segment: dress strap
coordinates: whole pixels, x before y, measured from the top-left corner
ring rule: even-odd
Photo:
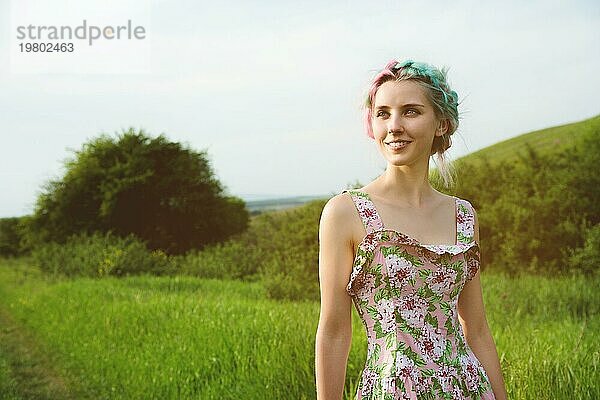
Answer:
[[[349,192],[356,208],[360,216],[367,234],[369,234],[375,231],[383,229],[383,225],[382,220],[368,194],[364,192],[354,189],[347,189],[342,191],[342,193]]]
[[[457,241],[461,243],[470,244],[474,239],[474,209],[470,202],[464,199],[458,198],[457,215]]]

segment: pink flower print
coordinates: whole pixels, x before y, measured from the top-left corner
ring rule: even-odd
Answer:
[[[362,396],[367,396],[372,393],[377,381],[378,377],[376,372],[366,368],[363,373],[362,378],[362,385],[361,392]]]
[[[384,393],[386,393],[395,394],[396,392],[395,377],[393,376],[386,376],[382,378],[382,388]]]
[[[477,272],[479,268],[479,263],[472,260],[471,259],[468,263],[468,277],[470,281],[473,278]]]
[[[432,381],[431,377],[426,376],[422,375],[419,375],[417,382],[417,391],[419,394],[423,394],[430,391],[432,386]]]
[[[368,201],[365,199],[360,197],[356,199],[355,203],[358,210],[362,217],[363,216],[366,209],[368,209]]]
[[[378,242],[379,242],[377,237],[374,235],[366,235],[364,239],[364,244],[366,248],[366,251],[373,251],[375,248]]]
[[[369,278],[365,276],[365,279],[362,280],[360,285],[356,291],[356,294],[359,299],[363,301],[367,301],[371,298],[373,290],[375,289],[375,284],[373,279],[369,279]]]
[[[413,400],[416,398],[413,395],[412,389],[411,388],[410,392],[405,392],[401,393],[402,397],[400,398],[403,400]]]
[[[465,254],[465,258],[467,265],[467,272],[466,270],[467,277],[467,281],[471,280],[477,272],[480,266],[480,256],[477,247],[471,247]]]
[[[436,293],[441,295],[445,293],[449,292],[456,279],[457,274],[455,270],[447,267],[440,267],[427,278],[428,283],[430,288]]]
[[[370,208],[365,208],[363,211],[363,212],[365,216],[368,220],[373,220],[376,216],[376,211]]]
[[[421,297],[415,292],[400,299],[400,313],[401,317],[405,320],[408,325],[419,328],[423,325],[424,318],[427,311],[427,301]]]
[[[403,257],[399,257],[390,253],[385,259],[388,272],[391,278],[390,280],[393,286],[398,289],[402,288],[409,281],[416,277],[416,270],[414,265]]]
[[[378,317],[381,327],[383,333],[388,333],[394,330],[395,326],[395,315],[394,310],[395,308],[392,300],[382,299],[379,304],[378,309],[379,312]]]
[[[396,376],[403,378],[408,378],[415,382],[418,380],[418,372],[416,367],[413,361],[408,357],[400,352],[396,352]]]
[[[465,206],[459,206],[459,208],[457,214],[457,223],[459,226],[463,226],[468,222],[469,216],[468,214],[463,211],[463,207]]]
[[[434,329],[430,327],[424,326],[421,329],[421,338],[417,340],[417,344],[419,347],[421,355],[422,354],[429,360],[433,361],[437,360],[442,356],[446,343],[446,342],[438,327]]]
[[[453,398],[456,399],[461,399],[465,397],[462,391],[459,386],[454,386],[452,390]]]
[[[359,198],[356,202],[357,209],[358,209],[361,216],[367,223],[369,225],[375,230],[380,229],[381,227],[381,221],[380,221],[376,210],[369,199]]]
[[[443,364],[441,365],[436,373],[437,378],[439,382],[442,387],[444,392],[448,393],[452,391],[452,380],[455,373],[454,369],[451,366]]]
[[[359,198],[356,203],[357,205],[358,210],[360,211],[363,216],[368,217],[373,215],[374,211],[372,207],[370,207],[370,201],[366,199],[362,198]]]
[[[352,273],[350,278],[350,282],[348,283],[347,288],[349,288],[352,295],[357,295],[359,291],[361,291],[364,286],[368,284],[371,279],[365,271],[361,269],[355,269]]]
[[[367,353],[367,357],[366,355],[367,360],[371,358],[375,351],[376,347],[374,342],[369,342],[368,344]]]
[[[467,355],[463,355],[461,358],[461,365],[463,370],[463,374],[466,379],[466,385],[469,391],[473,391],[478,389],[479,383],[479,371],[477,363],[473,359]]]

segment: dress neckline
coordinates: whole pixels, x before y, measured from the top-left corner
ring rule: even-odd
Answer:
[[[382,218],[369,193],[363,191],[358,189],[349,189],[352,191],[358,192],[364,194],[370,202],[377,217],[381,222],[382,228],[378,231],[388,231],[393,232],[398,235],[405,238],[414,243],[421,246],[429,248],[450,248],[464,245],[458,242],[459,231],[458,222],[458,212],[459,214],[458,205],[459,200],[457,196],[449,195],[454,198],[455,226],[455,240],[454,244],[427,244],[423,243],[419,240],[403,232],[393,229],[386,227],[384,223]]]

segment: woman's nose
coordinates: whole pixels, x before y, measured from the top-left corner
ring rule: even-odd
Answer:
[[[398,115],[396,114],[392,114],[388,119],[388,132],[401,132],[404,130],[402,118]]]

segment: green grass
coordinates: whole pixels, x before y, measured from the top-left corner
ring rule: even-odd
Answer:
[[[56,370],[65,376],[65,381],[78,383],[76,390],[90,398],[125,399],[315,399],[314,374],[314,341],[319,315],[319,302],[282,302],[265,299],[261,284],[182,277],[133,277],[121,279],[110,278],[98,281],[90,279],[49,282],[23,261],[0,263],[0,306],[9,312],[22,328],[34,333],[39,346],[56,358]],[[600,297],[598,290],[600,279],[523,277],[511,280],[501,275],[484,273],[482,279],[488,318],[497,344],[510,396],[514,399],[600,399],[599,372]],[[366,352],[366,338],[358,315],[353,310],[354,336],[347,370],[346,399],[354,393]],[[10,387],[10,365],[4,362],[0,351],[0,388]]]
[[[516,153],[524,151],[525,143],[529,143],[535,150],[539,150],[542,154],[558,152],[565,148],[572,146],[577,139],[591,131],[598,131],[600,128],[600,115],[581,121],[547,128],[522,134],[512,138],[499,142],[463,157],[466,160],[477,162],[481,158],[490,160],[491,162],[503,160],[514,160],[517,158]]]
[[[51,357],[57,354],[48,352],[43,346],[39,346],[37,338],[30,330],[24,328],[21,324],[17,323],[4,307],[0,307],[0,399],[47,400],[61,399],[66,400],[75,400],[81,398],[80,394],[70,388],[77,386],[66,381],[61,374],[55,367],[61,364]]]
[[[7,356],[0,347],[0,400],[20,400],[21,398],[18,394],[16,382],[14,378],[11,374],[11,370]]]

